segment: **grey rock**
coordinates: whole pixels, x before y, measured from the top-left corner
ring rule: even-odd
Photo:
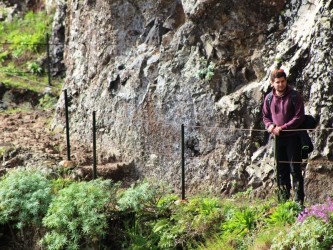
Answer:
[[[265,145],[264,131],[261,121],[261,107],[264,96],[270,88],[269,72],[278,62],[290,74],[290,82],[303,94],[307,111],[320,117],[320,125],[332,124],[331,107],[332,60],[327,59],[332,53],[331,4],[317,1],[294,1],[284,7],[284,1],[250,1],[240,0],[237,5],[230,1],[205,0],[159,1],[98,1],[94,4],[85,4],[81,1],[73,0],[66,5],[64,62],[66,66],[66,78],[64,88],[68,89],[71,96],[71,125],[72,136],[87,145],[91,144],[91,110],[97,110],[98,120],[104,129],[99,131],[99,148],[114,153],[119,160],[133,162],[140,176],[161,179],[173,185],[177,191],[180,187],[180,134],[181,124],[185,124],[186,177],[188,190],[194,192],[210,187],[214,192],[226,195],[252,187],[265,194],[273,191],[274,172],[272,144]],[[319,130],[312,135],[316,148],[316,157],[330,159],[332,150],[331,131]],[[62,127],[64,101],[62,96],[58,103],[53,125]],[[320,175],[314,175],[309,179],[310,173],[306,178],[306,192],[309,199],[316,199],[313,190],[314,180]],[[210,69],[214,74],[210,81],[196,77],[197,73],[208,74]],[[207,60],[207,67],[202,67],[201,58]],[[214,68],[208,69],[209,62],[214,63]],[[322,186],[322,192],[328,191]]]

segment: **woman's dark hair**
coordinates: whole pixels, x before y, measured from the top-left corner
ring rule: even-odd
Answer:
[[[271,74],[271,81],[274,82],[275,78],[279,78],[284,77],[286,79],[287,77],[285,71],[282,69],[276,69],[272,71]]]

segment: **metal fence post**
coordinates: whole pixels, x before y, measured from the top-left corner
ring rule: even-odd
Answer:
[[[46,38],[47,54],[47,63],[48,79],[48,85],[51,86],[51,79],[50,64],[51,61],[50,56],[49,38],[49,34],[46,34]]]
[[[67,150],[67,160],[69,161],[71,160],[70,151],[70,142],[69,125],[69,121],[68,106],[68,102],[67,91],[65,88],[64,92],[65,108],[66,127],[66,134]]]
[[[184,200],[186,199],[185,192],[185,145],[184,128],[184,124],[182,124],[181,127],[181,185],[182,193],[181,197],[183,201]]]
[[[279,161],[279,138],[278,136],[274,136],[274,160],[276,172],[276,179],[278,191],[276,192],[278,192],[277,197],[278,195],[278,201],[281,202],[283,200],[280,179],[279,174],[280,176]]]
[[[96,148],[96,111],[93,111],[93,179],[96,179],[97,177],[97,165]]]

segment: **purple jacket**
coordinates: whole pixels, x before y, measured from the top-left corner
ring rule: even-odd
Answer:
[[[281,136],[286,136],[294,134],[293,132],[285,133],[282,131],[290,129],[296,129],[300,127],[304,120],[304,103],[301,96],[297,91],[297,96],[295,105],[292,100],[291,93],[292,89],[287,85],[286,93],[282,96],[278,96],[275,94],[275,90],[273,90],[273,96],[271,102],[270,107],[268,107],[267,96],[265,98],[263,108],[262,110],[263,114],[263,120],[266,129],[272,124],[277,126],[281,126],[282,130]]]

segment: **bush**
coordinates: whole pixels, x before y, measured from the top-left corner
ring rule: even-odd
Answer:
[[[46,12],[41,12],[35,13],[30,11],[25,14],[24,19],[15,19],[11,22],[6,25],[4,25],[3,30],[7,32],[2,34],[5,35],[8,42],[13,43],[10,48],[13,52],[14,57],[20,57],[24,52],[29,51],[36,53],[40,53],[45,47],[46,37],[46,33],[50,30],[52,17],[48,16]]]
[[[259,214],[257,210],[253,208],[247,207],[246,208],[236,209],[232,211],[231,216],[227,218],[226,222],[222,224],[222,230],[227,232],[234,233],[234,232],[240,235],[241,236],[243,236],[255,228],[258,221],[258,218]]]
[[[44,226],[49,230],[44,237],[41,243],[49,249],[81,249],[82,247],[86,247],[99,245],[101,240],[106,232],[108,226],[107,222],[108,218],[107,211],[110,200],[110,193],[112,189],[110,181],[94,180],[95,181],[87,182],[73,183],[59,191],[57,195],[52,202],[46,216],[43,220]]]
[[[277,237],[273,239],[272,249],[280,250],[289,249],[297,249],[301,250],[312,249],[330,249],[333,245],[333,222],[332,218],[333,210],[333,204],[332,199],[328,198],[325,204],[316,204],[306,209],[301,213],[299,215],[295,224],[293,224],[290,230],[280,233]]]
[[[46,110],[50,110],[54,108],[56,104],[57,100],[57,98],[58,97],[47,94],[45,94],[44,96],[39,99],[39,107],[42,109]]]
[[[177,200],[177,196],[168,194],[170,193],[170,188],[163,185],[155,184],[157,182],[147,181],[133,185],[119,195],[117,203],[118,210],[122,214],[124,229],[123,233],[126,238],[126,243],[123,243],[123,247],[127,249],[156,249],[158,244],[159,236],[152,230],[157,219],[162,217],[165,218],[169,218],[174,201]]]
[[[36,75],[40,75],[39,76],[43,74],[44,73],[44,69],[42,67],[38,62],[27,62],[27,69],[32,73]]]
[[[289,224],[290,225],[294,223],[295,223],[297,215],[301,212],[301,208],[299,204],[293,201],[287,201],[287,202],[279,204],[278,205],[278,206],[272,209],[272,213],[271,214],[266,220],[267,223],[271,225],[285,225]]]
[[[43,217],[46,213],[52,197],[51,192],[51,185],[49,180],[44,176],[38,172],[25,170],[13,170],[2,178],[0,184],[0,224],[10,223],[14,225],[18,228],[22,228],[26,226],[40,226]]]
[[[139,212],[148,209],[150,207],[154,208],[155,207],[160,194],[159,193],[158,186],[155,186],[147,181],[143,182],[138,185],[137,186],[133,185],[125,191],[119,196],[118,203],[118,209],[121,211],[130,211]]]
[[[325,222],[322,220],[311,217],[302,223],[298,222],[294,224],[288,231],[280,233],[277,237],[273,239],[273,243],[271,247],[272,250],[284,250],[291,249],[304,250],[313,249],[320,250],[331,249],[333,242],[333,228],[332,221],[329,223]]]
[[[158,245],[159,249],[167,249],[175,247],[186,248],[192,248],[205,238],[219,231],[219,226],[223,218],[223,207],[221,202],[217,198],[201,197],[196,197],[186,202],[178,202],[176,206],[172,209],[172,213],[170,217],[158,219],[153,227],[153,232],[157,234],[159,238]]]

